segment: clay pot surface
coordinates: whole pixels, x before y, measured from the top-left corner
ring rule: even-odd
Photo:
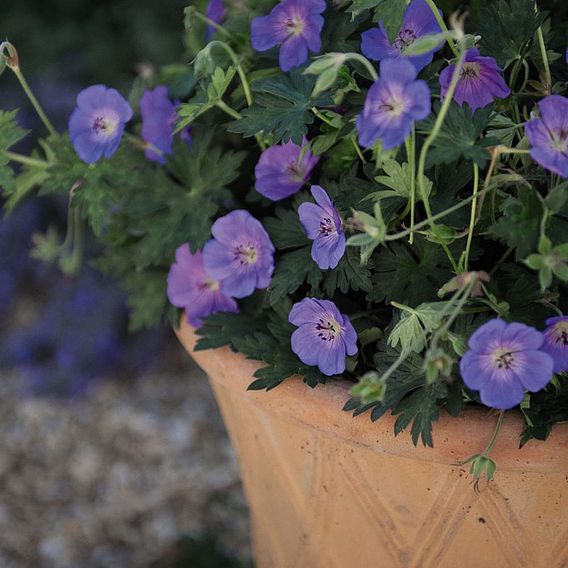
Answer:
[[[243,483],[251,511],[255,558],[258,568],[396,568],[400,567],[431,568],[500,568],[504,567],[555,568],[568,567],[568,424],[557,425],[545,443],[532,440],[519,450],[522,416],[513,412],[508,413],[491,456],[499,465],[493,482],[482,483],[476,493],[466,467],[455,464],[483,450],[492,434],[497,418],[483,409],[470,408],[455,419],[444,413],[434,427],[434,448],[414,447],[408,432],[393,436],[394,417],[389,415],[372,424],[367,414],[356,418],[340,409],[349,397],[347,381],[333,381],[312,390],[297,377],[289,379],[272,391],[246,391],[259,364],[227,348],[193,352],[196,336],[184,319],[177,333],[184,347],[207,373],[239,459]]]

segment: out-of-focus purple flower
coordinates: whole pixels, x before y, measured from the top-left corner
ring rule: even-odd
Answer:
[[[414,121],[424,119],[430,114],[431,108],[430,91],[426,82],[422,80],[416,80],[417,71],[412,63],[403,59],[385,59],[380,66],[380,76],[373,84],[368,92],[362,113],[357,117],[357,128],[361,145],[365,147],[371,147],[380,139],[384,149],[394,148],[402,143],[410,133]]]
[[[554,373],[568,372],[568,316],[559,316],[547,319],[546,322],[547,327],[544,331],[544,343],[541,349],[552,357],[554,364]]]
[[[173,305],[185,309],[189,323],[195,327],[200,327],[202,318],[220,311],[233,312],[238,312],[238,306],[234,299],[222,293],[220,289],[220,283],[207,274],[204,267],[202,253],[198,250],[194,255],[190,252],[188,244],[184,244],[176,250],[176,262],[171,266],[168,276],[168,284],[167,291],[169,300]]]
[[[169,99],[167,87],[161,85],[151,90],[147,90],[140,100],[140,110],[142,118],[142,138],[149,144],[144,153],[148,159],[161,163],[165,163],[165,156],[172,154],[173,134],[177,115],[176,110],[178,105]],[[190,127],[186,127],[180,133],[180,138],[191,145]]]
[[[219,25],[223,20],[225,18],[226,12],[223,0],[210,0],[207,6],[206,11],[206,15],[209,19]],[[216,30],[215,26],[209,25],[207,29],[206,36],[207,41],[213,36]]]
[[[213,278],[221,282],[221,290],[224,294],[237,298],[241,298],[251,295],[256,287],[262,289],[269,286],[274,268],[274,248],[268,234],[258,220],[244,210],[235,210],[221,218],[217,219],[212,227],[213,239],[206,243],[203,253],[204,266],[207,273]]]
[[[530,155],[536,162],[545,168],[563,177],[568,179],[568,98],[558,95],[552,95],[546,97],[539,102],[540,117],[532,119],[525,124],[525,130],[531,146]]]
[[[124,125],[132,118],[132,109],[126,100],[114,89],[101,85],[94,85],[80,92],[77,98],[77,105],[69,120],[69,136],[74,148],[81,160],[89,164],[98,161],[101,157],[110,158],[118,148],[124,131]]]
[[[364,55],[373,60],[380,61],[386,59],[394,59],[405,57],[413,64],[418,72],[432,61],[434,53],[440,49],[442,45],[427,53],[414,56],[405,56],[405,50],[419,38],[424,35],[442,32],[441,29],[432,11],[425,0],[413,0],[406,9],[400,30],[391,46],[383,23],[379,20],[379,27],[363,32],[361,48]]]
[[[480,392],[481,402],[487,406],[504,410],[518,405],[523,399],[525,389],[532,392],[537,392],[546,386],[552,378],[554,362],[551,356],[541,350],[544,340],[544,335],[532,327],[519,323],[508,323],[496,317],[478,328],[468,340],[469,349],[460,360],[460,372],[467,387]]]
[[[140,109],[142,120],[142,138],[150,145],[145,149],[145,154],[148,159],[162,163],[166,162],[164,156],[172,154],[173,131],[176,118],[176,106],[168,97],[167,87],[161,85],[152,90],[147,90],[140,99]]]
[[[344,372],[346,364],[345,359],[347,355],[355,355],[357,351],[357,335],[348,317],[340,312],[332,301],[307,298],[293,305],[288,321],[299,328],[293,332],[291,339],[292,350],[305,365],[317,366],[322,373],[329,376]]]
[[[325,19],[320,15],[326,8],[325,0],[282,0],[268,15],[254,18],[252,22],[251,35],[252,47],[258,51],[265,51],[280,44],[279,60],[280,66],[284,72],[301,65],[308,59],[308,49],[317,54],[321,48],[321,40],[320,35]]]
[[[298,212],[301,222],[309,238],[314,241],[311,250],[311,256],[320,269],[335,268],[345,253],[346,239],[343,231],[341,219],[337,210],[325,190],[319,184],[311,187],[311,193],[317,204],[307,202],[300,205]]]
[[[308,143],[304,137],[301,147],[291,141],[273,146],[263,151],[255,168],[256,182],[256,190],[262,195],[274,201],[278,201],[296,193],[302,187],[309,177],[319,158],[313,155],[307,147]]]
[[[510,90],[502,76],[502,71],[494,58],[486,56],[480,56],[478,48],[471,48],[466,53],[463,65],[453,99],[462,106],[465,101],[473,111],[492,103],[495,98],[503,99],[509,96]],[[455,63],[442,70],[440,74],[441,96],[444,100],[449,87],[455,67]]]

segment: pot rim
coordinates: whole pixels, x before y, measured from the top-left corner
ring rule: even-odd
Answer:
[[[457,417],[452,417],[443,409],[433,427],[434,448],[424,447],[420,441],[414,447],[408,428],[394,437],[395,415],[386,414],[374,423],[370,419],[368,413],[355,417],[349,412],[341,411],[349,395],[350,382],[343,380],[335,381],[313,388],[305,384],[299,376],[290,377],[271,391],[248,391],[254,372],[262,365],[257,361],[250,360],[226,347],[204,351],[194,351],[197,337],[195,331],[188,323],[186,317],[181,317],[179,329],[174,330],[182,345],[216,385],[231,392],[231,396],[246,397],[251,405],[261,412],[283,416],[301,423],[307,428],[325,430],[329,436],[343,439],[349,445],[366,448],[373,451],[407,457],[411,459],[445,464],[469,469],[469,465],[462,465],[458,463],[484,450],[493,432],[496,418],[489,409],[478,407],[467,408]],[[507,411],[497,441],[490,455],[497,464],[499,469],[543,473],[557,472],[568,473],[568,423],[556,424],[546,442],[531,440],[519,449],[519,436],[524,425],[520,411]]]

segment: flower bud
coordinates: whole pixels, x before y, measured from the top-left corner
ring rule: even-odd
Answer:
[[[350,392],[352,395],[360,398],[363,404],[368,404],[373,402],[382,401],[385,395],[386,387],[381,375],[375,371],[369,371],[361,377],[358,384],[352,388]]]

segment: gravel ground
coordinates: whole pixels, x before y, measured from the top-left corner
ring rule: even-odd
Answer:
[[[105,568],[169,567],[175,565],[176,543],[182,535],[213,534],[230,557],[245,561],[249,558],[247,513],[234,457],[205,375],[173,344],[165,357],[169,362],[168,369],[136,380],[107,380],[96,383],[88,397],[80,400],[22,399],[19,395],[20,378],[15,373],[0,373],[0,568]]]

